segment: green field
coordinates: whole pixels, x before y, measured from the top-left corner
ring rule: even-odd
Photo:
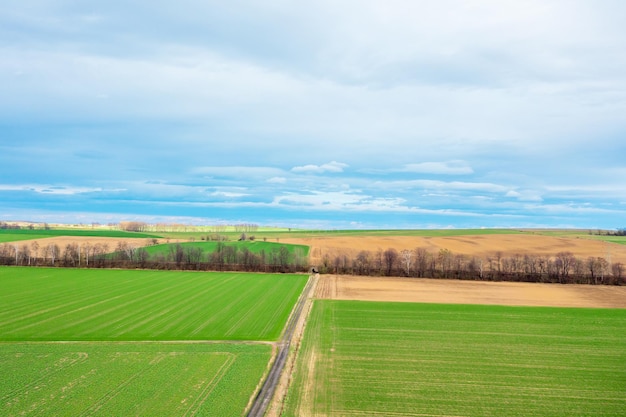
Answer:
[[[311,312],[296,365],[296,372],[287,399],[285,416],[315,415],[367,416],[624,416],[626,408],[626,310],[450,305],[317,300]]]
[[[290,312],[308,278],[302,275],[227,273],[204,273],[161,271],[22,268],[5,268],[0,268],[0,341],[44,341],[67,340],[75,341],[172,340],[277,340]]]
[[[76,416],[83,415],[106,416],[185,416],[190,415],[213,416],[234,416],[241,415],[265,370],[271,354],[271,346],[264,344],[172,343],[113,343],[91,342],[57,343],[46,342],[42,343],[0,343],[0,415],[7,416],[35,415],[54,416]]]
[[[232,416],[243,415],[262,377],[267,371],[273,348],[269,341],[275,341],[280,337],[288,316],[307,281],[307,276],[282,274],[202,273],[196,272],[0,267],[0,415],[103,415]]]
[[[53,237],[68,236],[93,237],[129,238],[158,238],[161,236],[145,233],[131,232],[116,230],[98,230],[76,229],[51,229],[47,230],[41,229],[0,229],[0,243]]]
[[[180,244],[183,249],[190,248],[200,248],[204,254],[215,252],[219,244],[235,248],[239,251],[246,249],[252,253],[259,254],[263,251],[268,255],[274,252],[278,252],[281,247],[285,247],[293,258],[296,251],[300,251],[302,257],[308,257],[309,247],[305,245],[284,244],[275,242],[253,241],[230,241],[224,242],[204,241],[198,242],[184,242]],[[172,248],[179,244],[176,243],[153,245],[145,248],[149,255],[153,256],[169,254]]]

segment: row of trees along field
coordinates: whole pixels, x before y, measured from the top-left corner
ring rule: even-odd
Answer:
[[[63,248],[53,243],[41,246],[36,241],[30,244],[6,243],[0,245],[0,264],[4,265],[112,268],[176,269],[187,270],[220,270],[270,272],[306,272],[309,268],[307,260],[301,248],[295,248],[291,253],[286,246],[280,246],[267,251],[263,250],[253,254],[248,248],[217,241],[214,251],[204,251],[201,247],[176,244],[169,245],[167,251],[151,254],[147,247],[135,247],[121,240],[114,248],[104,244],[69,243]],[[151,239],[147,242],[152,245],[155,241]]]
[[[560,252],[553,256],[527,255],[504,256],[500,251],[485,259],[458,254],[444,248],[435,253],[422,248],[398,251],[390,248],[384,251],[361,251],[354,257],[344,254],[332,256],[325,254],[318,268],[320,273],[328,273],[373,276],[395,276],[483,280],[620,285],[626,284],[625,269],[621,262],[612,263],[604,257],[578,258],[570,252]],[[55,244],[40,246],[36,241],[31,244],[3,243],[0,247],[0,263],[4,265],[56,266],[73,267],[95,267],[99,268],[116,267],[162,269],[217,270],[283,272],[306,272],[310,267],[306,258],[299,248],[292,253],[284,245],[269,251],[252,252],[246,248],[219,242],[212,253],[197,247],[177,244],[168,246],[168,251],[152,254],[144,247],[134,247],[121,240],[113,249],[105,244],[67,244],[63,249]]]
[[[345,254],[335,255],[324,255],[319,269],[321,273],[328,273],[373,276],[397,276],[496,281],[509,281],[625,285],[624,266],[621,262],[612,263],[602,257],[578,258],[570,252],[560,252],[553,256],[527,255],[504,256],[500,251],[485,259],[454,253],[444,248],[435,253],[422,248],[398,251],[390,248],[384,251],[380,250],[374,252],[363,250],[354,257]]]
[[[120,230],[138,232],[184,232],[198,230],[199,226],[192,226],[183,224],[167,223],[148,224],[148,223],[136,221],[122,221],[117,226]],[[216,233],[221,233],[231,229],[236,232],[256,232],[259,228],[258,224],[244,223],[228,225],[215,225],[207,227],[209,230]],[[202,229],[206,229],[203,226]]]

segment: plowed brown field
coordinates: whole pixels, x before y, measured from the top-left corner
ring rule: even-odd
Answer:
[[[626,287],[581,285],[571,285],[532,283],[494,282],[447,280],[433,279],[320,275],[316,290],[315,297],[325,299],[379,301],[422,302],[430,303],[475,304],[530,306],[579,307],[608,308],[626,308]]]
[[[30,246],[33,242],[37,242],[40,248],[42,248],[49,244],[57,244],[62,251],[68,244],[77,244],[82,246],[89,244],[93,246],[97,244],[108,245],[108,251],[114,251],[119,242],[123,242],[137,248],[151,244],[151,239],[141,238],[122,238],[100,237],[76,236],[61,236],[57,237],[54,237],[19,241],[17,244]]]
[[[567,251],[573,253],[577,258],[586,259],[591,256],[609,258],[613,263],[620,262],[626,265],[626,246],[592,239],[569,237],[558,237],[529,234],[488,234],[484,235],[450,236],[442,237],[398,236],[379,237],[371,236],[327,237],[313,238],[281,239],[284,243],[304,244],[310,247],[310,261],[314,264],[319,263],[324,255],[328,255],[332,258],[338,255],[346,255],[353,258],[362,250],[374,252],[391,248],[398,250],[423,248],[435,254],[441,249],[448,249],[453,253],[474,256],[484,259],[495,256],[499,251],[503,257],[518,255],[554,256],[558,253]]]

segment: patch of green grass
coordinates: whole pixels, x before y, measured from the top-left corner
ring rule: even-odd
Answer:
[[[307,276],[281,274],[221,273],[166,271],[71,269],[2,267],[0,271],[0,341],[45,341],[64,340],[68,341],[191,340],[277,340],[292,308],[307,280]]]
[[[293,384],[288,394],[286,416],[311,415],[432,415],[477,416],[624,416],[626,402],[626,309],[591,309],[450,305],[317,300],[311,313],[297,361]]]
[[[35,415],[70,416],[86,415],[105,416],[160,415],[164,416],[205,415],[235,416],[242,414],[251,395],[266,369],[272,346],[265,344],[174,343],[95,343],[91,342],[63,343],[0,343],[0,368],[3,376],[0,380],[0,416]]]
[[[13,231],[8,231],[4,230],[0,232],[0,243],[5,243],[18,242],[26,240],[47,238],[52,237],[49,235],[31,233],[27,234],[23,233],[12,233]]]
[[[540,229],[532,230],[527,230],[528,233],[557,237],[587,239],[597,240],[619,244],[626,244],[626,236],[615,236],[603,234],[598,234],[598,230],[569,229],[556,229],[552,230]]]
[[[36,239],[52,237],[69,236],[92,237],[130,238],[159,238],[159,235],[135,232],[131,232],[116,230],[96,230],[74,229],[52,229],[48,230],[40,229],[0,229],[0,242],[10,242],[14,241]]]
[[[305,245],[281,244],[282,243],[259,241],[236,241],[226,242],[204,241],[198,242],[185,242],[179,243],[184,248],[200,248],[204,254],[215,252],[219,243],[227,246],[236,248],[239,251],[246,249],[255,254],[259,254],[263,251],[268,255],[273,252],[278,252],[281,247],[285,247],[289,252],[292,257],[298,249],[303,257],[308,256],[309,251],[309,247]],[[146,247],[148,254],[152,256],[169,254],[172,249],[178,243],[164,244]]]

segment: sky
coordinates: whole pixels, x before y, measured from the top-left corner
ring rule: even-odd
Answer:
[[[3,0],[0,6],[0,220],[43,221],[53,223],[105,223],[126,220],[196,224],[251,223],[268,226],[331,229],[547,227],[618,229],[626,227],[626,4],[620,0],[352,0],[283,1],[139,0],[135,1]]]

